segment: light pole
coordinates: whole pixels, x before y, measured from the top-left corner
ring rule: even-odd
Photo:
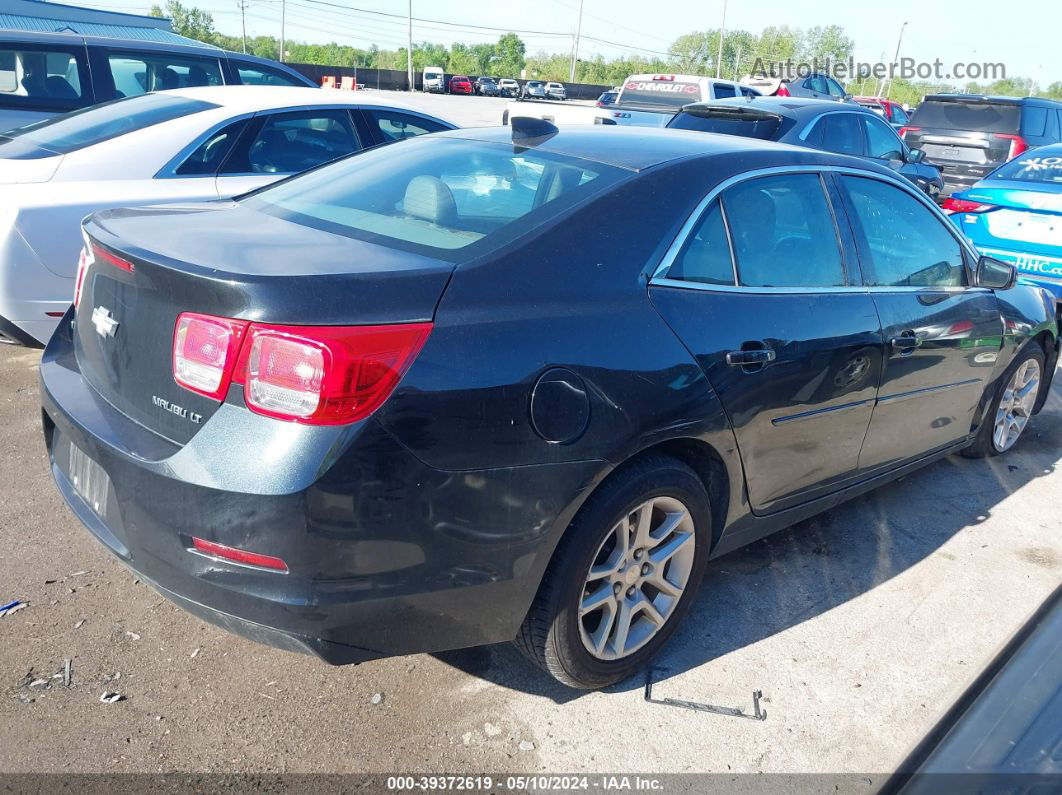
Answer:
[[[898,39],[894,57],[892,64],[894,71],[898,63],[898,58],[904,32],[905,29],[908,24],[908,21],[904,21],[901,27]],[[884,80],[879,90],[878,98],[880,98],[885,87],[886,83]],[[887,84],[891,89],[892,75],[890,74]]]
[[[572,57],[571,61],[570,70],[569,82],[575,83],[575,76],[580,36],[581,34],[581,23],[583,11],[583,0],[580,0],[576,32],[573,41]]]
[[[723,8],[721,26],[719,36],[719,41],[716,68],[716,78],[720,78],[721,76],[723,46],[725,31],[725,23],[727,4],[727,0],[723,0]]]
[[[412,52],[413,47],[412,28],[412,0],[409,0],[408,4],[407,25],[407,69],[408,75],[409,91],[413,92],[415,87],[414,84],[413,61]]]
[[[285,57],[285,31],[286,9],[286,0],[282,0],[281,28],[279,61],[284,63]]]

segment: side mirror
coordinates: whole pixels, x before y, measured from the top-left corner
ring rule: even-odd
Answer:
[[[1005,290],[1013,287],[1017,279],[1017,268],[1013,265],[988,256],[981,256],[978,261],[976,269],[975,280],[976,286],[993,289]]]
[[[926,154],[924,150],[920,149],[910,149],[907,154],[907,162],[910,163],[915,164],[923,162],[926,158]]]

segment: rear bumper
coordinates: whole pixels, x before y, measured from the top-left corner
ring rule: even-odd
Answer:
[[[292,426],[252,414],[229,399],[184,446],[175,445],[118,413],[81,378],[71,346],[71,317],[67,315],[44,353],[40,370],[44,433],[56,485],[70,508],[96,538],[163,595],[203,619],[267,645],[311,653],[333,664],[498,642],[514,637],[535,593],[552,548],[571,515],[557,495],[565,489],[582,494],[601,469],[600,462],[453,473],[428,468],[373,420],[347,427]],[[190,552],[192,536],[284,559],[290,570],[285,574],[240,566]],[[92,507],[73,486],[72,450],[80,451],[100,468],[110,483],[105,497]]]

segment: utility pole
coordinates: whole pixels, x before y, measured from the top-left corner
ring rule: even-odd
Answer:
[[[282,2],[281,24],[280,47],[280,54],[279,61],[284,63],[285,57],[285,33],[286,11],[286,0],[281,0]]]
[[[569,82],[575,83],[575,77],[578,54],[579,43],[581,34],[581,23],[583,12],[583,0],[580,0],[576,31],[573,41],[572,55],[570,69]]]
[[[245,13],[247,4],[246,0],[236,0],[241,13],[242,33],[242,50],[245,55],[247,52],[246,29],[246,22]]]
[[[408,45],[407,52],[407,62],[408,82],[409,84],[408,91],[413,92],[415,88],[414,82],[413,63],[413,58],[412,54],[413,50],[412,23],[412,0],[409,0],[408,4],[407,27],[407,41]]]
[[[723,8],[721,26],[719,36],[719,41],[716,68],[716,77],[717,79],[721,77],[722,58],[724,37],[725,33],[725,23],[727,4],[727,0],[723,0]]]
[[[904,21],[901,27],[898,39],[894,57],[892,64],[894,70],[898,65],[898,60],[903,34],[908,22]],[[878,97],[880,98],[882,94],[882,90],[886,84],[883,80],[882,85],[879,89]],[[888,85],[891,89],[892,75],[889,76]]]
[[[743,47],[739,46],[737,52],[735,60],[735,69],[734,80],[736,81],[740,80],[740,67],[742,52],[742,48]]]

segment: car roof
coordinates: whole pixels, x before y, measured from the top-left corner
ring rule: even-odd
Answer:
[[[863,106],[853,102],[840,102],[825,99],[769,96],[756,96],[754,97],[739,97],[693,103],[685,107],[733,106],[750,107],[775,113],[793,119],[806,119],[825,113],[843,111],[862,113],[874,113]]]
[[[191,54],[231,58],[267,65],[298,74],[285,64],[250,54],[238,53],[209,44],[188,40],[184,42],[163,42],[145,39],[97,36],[66,32],[43,32],[12,30],[0,30],[0,41],[7,43],[57,44],[99,46],[120,49],[126,48],[141,51],[164,52],[176,54]]]
[[[941,93],[924,96],[923,102],[930,101],[951,101],[988,102],[1000,104],[1013,104],[1017,105],[1028,104],[1040,104],[1062,108],[1062,102],[1042,97],[1021,97],[994,95],[951,93]]]
[[[667,162],[694,157],[736,155],[747,156],[758,152],[773,156],[772,161],[848,166],[891,175],[896,173],[862,158],[858,158],[758,139],[693,131],[642,127],[574,125],[556,126],[557,133],[523,145],[536,150],[583,159],[634,171],[641,171]],[[436,133],[431,137],[445,137],[501,144],[514,145],[511,127],[486,128],[466,128]]]
[[[230,109],[251,111],[296,106],[320,105],[382,106],[426,114],[414,107],[360,92],[296,86],[226,85],[224,86],[194,87],[175,89],[160,93],[181,96],[208,102]]]

